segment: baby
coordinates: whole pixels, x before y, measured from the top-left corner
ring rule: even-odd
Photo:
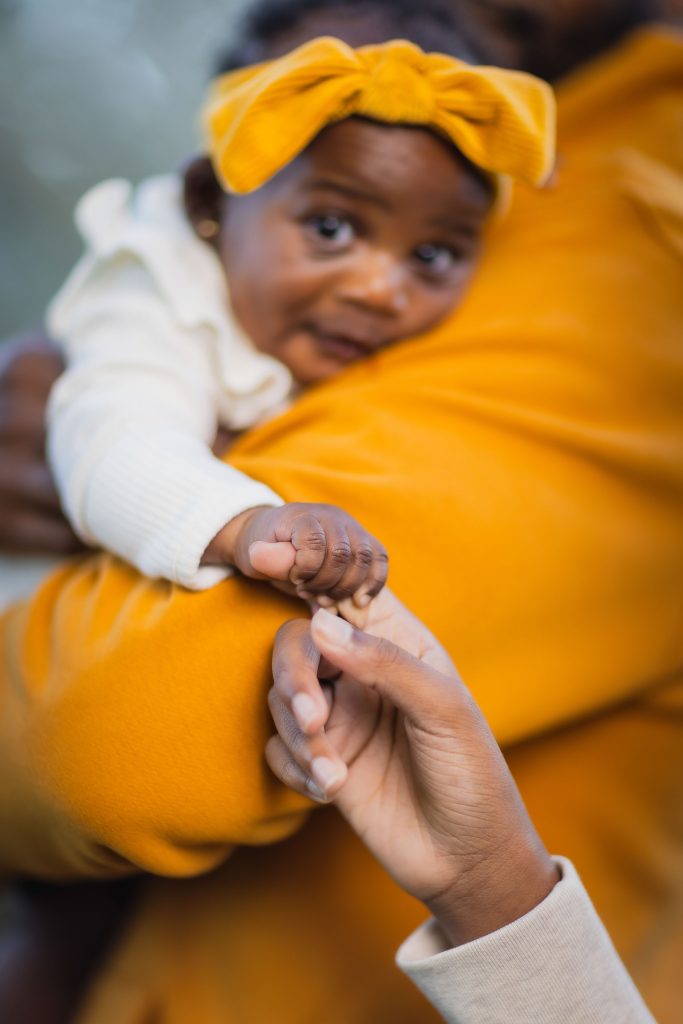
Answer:
[[[304,598],[328,605],[351,595],[362,606],[381,590],[387,575],[387,556],[381,544],[343,510],[329,505],[286,503],[263,482],[251,479],[211,454],[217,427],[240,431],[275,415],[299,392],[390,346],[429,330],[457,307],[475,268],[484,228],[512,178],[541,185],[551,171],[553,104],[549,87],[527,75],[465,64],[460,33],[441,1],[412,5],[392,0],[363,1],[293,0],[285,6],[267,0],[255,6],[240,53],[258,63],[226,70],[215,82],[205,110],[206,154],[190,163],[181,182],[176,176],[150,179],[134,192],[125,181],[107,181],[84,197],[76,214],[87,252],[52,305],[48,327],[62,345],[68,368],[54,389],[49,410],[49,455],[66,511],[82,538],[113,551],[147,574],[199,589],[214,585],[236,568],[250,577],[278,581]],[[333,10],[334,37],[325,34]]]

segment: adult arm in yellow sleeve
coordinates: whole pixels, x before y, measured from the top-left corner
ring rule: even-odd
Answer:
[[[447,646],[501,743],[530,739],[623,701],[679,673],[683,658],[683,422],[683,359],[678,336],[683,305],[681,289],[680,99],[683,82],[680,39],[651,31],[567,82],[560,96],[560,167],[557,187],[537,195],[519,190],[509,216],[493,230],[477,282],[459,316],[433,335],[399,347],[308,393],[286,414],[240,441],[231,457],[234,464],[289,499],[339,503],[384,542],[391,555],[391,587]],[[270,842],[297,827],[303,802],[276,787],[263,763],[270,647],[276,627],[301,609],[267,589],[235,579],[200,595],[143,580],[106,556],[76,561],[50,578],[30,602],[7,613],[0,624],[3,656],[0,685],[0,869],[50,877],[112,875],[140,870],[179,876],[203,872],[223,860],[233,843]]]

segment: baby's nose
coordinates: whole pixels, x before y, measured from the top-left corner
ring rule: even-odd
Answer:
[[[358,259],[345,277],[340,288],[341,296],[345,301],[358,305],[375,312],[393,316],[402,313],[408,306],[407,274],[401,262],[386,253],[372,253]]]

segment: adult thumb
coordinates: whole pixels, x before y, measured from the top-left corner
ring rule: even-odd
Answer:
[[[437,719],[443,722],[444,714],[448,707],[460,702],[466,691],[458,678],[449,678],[413,656],[387,639],[376,637],[357,629],[345,620],[322,609],[316,612],[311,621],[311,635],[316,647],[326,660],[358,682],[371,688],[394,705],[417,725],[427,728]]]

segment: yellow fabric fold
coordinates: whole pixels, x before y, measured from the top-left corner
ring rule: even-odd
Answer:
[[[223,75],[214,82],[203,115],[208,150],[217,175],[226,191],[245,194],[259,188],[303,151],[325,126],[355,115],[387,123],[427,126],[446,138],[475,165],[495,178],[508,177],[541,186],[551,173],[554,160],[555,108],[551,87],[528,74],[491,67],[476,67],[444,54],[426,53],[410,42],[400,40],[354,49],[337,39],[323,36],[303,45],[280,58]]]

